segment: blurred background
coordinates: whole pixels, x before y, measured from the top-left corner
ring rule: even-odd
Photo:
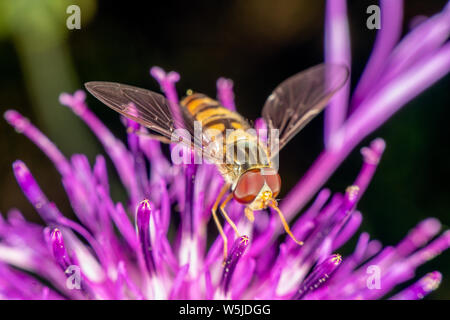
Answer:
[[[234,80],[237,109],[250,120],[258,117],[265,100],[275,86],[290,75],[323,61],[324,4],[320,1],[296,0],[271,1],[263,0],[197,2],[189,1],[100,1],[0,0],[0,112],[13,108],[29,118],[68,156],[74,153],[86,153],[91,160],[103,150],[92,134],[72,112],[58,103],[60,92],[72,92],[82,87],[84,82],[98,80],[122,82],[159,91],[158,84],[148,75],[149,68],[154,65],[181,73],[181,79],[177,86],[180,95],[190,88],[215,97],[216,78],[224,76]],[[359,204],[364,217],[360,231],[366,231],[386,245],[394,245],[419,221],[430,216],[438,217],[447,229],[450,223],[450,155],[449,96],[450,80],[447,76],[405,107],[360,145],[367,145],[375,136],[386,139],[387,148],[372,183]],[[59,175],[50,162],[35,146],[0,119],[0,210],[4,215],[11,207],[18,207],[31,221],[42,222],[33,208],[26,200],[15,181],[11,167],[13,160],[20,159],[26,163],[50,199],[56,203],[67,216],[74,217],[62,187]],[[280,157],[280,171],[286,192],[297,182],[323,148],[323,115],[321,115],[284,149]],[[376,32],[366,28],[366,8],[377,1],[348,1],[352,47],[352,88],[356,83],[370,55]],[[353,181],[361,166],[361,157],[357,148],[325,185],[335,191],[342,192]],[[450,252],[446,252],[418,270],[418,277],[431,270],[440,270],[444,277],[441,288],[431,295],[430,299],[450,299]],[[443,9],[446,0],[407,0],[405,5],[404,34],[408,31],[412,18],[422,15],[429,16]],[[126,133],[117,115],[90,96],[86,102],[117,136],[124,138]],[[66,29],[66,7],[76,3],[81,9],[81,30]],[[113,168],[109,166],[115,200],[125,200],[124,191],[118,183]],[[344,255],[353,249],[354,239],[341,251]]]

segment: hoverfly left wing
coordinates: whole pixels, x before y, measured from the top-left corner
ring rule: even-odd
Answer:
[[[129,119],[133,120],[154,132],[163,136],[171,140],[174,130],[178,128],[186,129],[189,133],[193,141],[182,140],[178,141],[203,153],[204,143],[208,144],[208,137],[202,136],[203,141],[199,141],[194,133],[194,120],[191,115],[182,108],[180,108],[183,118],[179,120],[175,120],[170,111],[169,101],[162,95],[145,89],[119,83],[94,81],[86,83],[85,86],[88,91],[106,105]]]
[[[267,99],[262,111],[262,115],[268,125],[268,129],[279,129],[279,145],[278,150],[271,150],[271,157],[274,157],[287,143],[291,139],[310,121],[323,110],[333,95],[346,83],[349,73],[347,67],[340,65],[320,64],[299,73],[287,79],[278,86]]]

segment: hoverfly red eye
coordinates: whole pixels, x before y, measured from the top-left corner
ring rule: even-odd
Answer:
[[[275,170],[271,169],[265,169],[263,173],[264,180],[272,191],[273,197],[276,197],[279,193],[281,189],[281,179],[279,175]]]
[[[264,179],[259,170],[252,170],[244,173],[239,179],[233,192],[233,196],[238,202],[246,204],[253,202],[253,201],[259,193],[264,185]]]

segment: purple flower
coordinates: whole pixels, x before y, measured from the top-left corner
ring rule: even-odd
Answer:
[[[102,144],[128,194],[128,203],[116,202],[111,198],[105,160],[102,154],[91,164],[85,155],[78,154],[68,158],[30,122],[16,111],[7,111],[4,118],[17,130],[34,142],[55,165],[78,222],[66,218],[43,192],[25,164],[19,160],[12,165],[15,177],[24,194],[45,222],[43,226],[26,221],[18,210],[11,209],[4,220],[0,214],[0,299],[337,299],[374,299],[388,297],[395,299],[420,299],[437,288],[442,276],[435,270],[402,291],[392,295],[391,291],[396,285],[413,279],[417,268],[450,246],[450,231],[440,233],[441,223],[432,217],[422,221],[396,246],[385,247],[366,233],[361,233],[353,254],[343,257],[336,252],[358,231],[363,215],[355,208],[370,183],[385,148],[385,142],[379,138],[361,150],[363,163],[358,176],[343,194],[320,188],[354,148],[407,102],[448,73],[450,69],[450,45],[447,40],[450,29],[450,5],[434,16],[422,21],[401,41],[402,1],[382,0],[382,28],[379,32],[368,64],[351,98],[349,84],[340,91],[326,111],[325,132],[326,148],[299,182],[279,204],[288,221],[301,211],[302,215],[292,224],[292,233],[305,244],[301,247],[283,233],[276,212],[260,212],[252,225],[245,217],[242,205],[231,201],[227,213],[245,235],[235,239],[234,232],[227,223],[224,229],[230,244],[228,259],[222,264],[222,237],[208,239],[207,227],[212,206],[224,181],[213,165],[176,165],[164,156],[159,142],[136,134],[147,130],[131,120],[123,120],[128,130],[127,145],[117,139],[87,107],[83,91],[60,95],[60,102],[73,110],[90,128]],[[345,0],[327,2],[326,21],[326,62],[350,64],[350,40]],[[152,68],[151,73],[160,84],[176,116],[178,99],[175,87],[180,75],[174,72],[166,73],[161,68]],[[231,80],[218,79],[218,98],[225,107],[235,109]],[[266,129],[264,120],[258,119],[254,125],[260,129]],[[304,209],[305,204],[317,193],[310,207]],[[282,234],[282,243],[275,241]]]

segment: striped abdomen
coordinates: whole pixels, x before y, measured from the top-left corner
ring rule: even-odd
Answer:
[[[203,130],[218,130],[224,137],[226,129],[238,129],[247,130],[249,126],[245,119],[238,114],[220,105],[217,101],[210,98],[203,94],[195,93],[184,98],[181,102],[181,106],[186,108],[193,118],[201,123]]]

